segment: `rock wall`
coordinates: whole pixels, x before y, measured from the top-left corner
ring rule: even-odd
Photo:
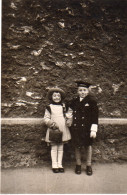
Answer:
[[[2,126],[2,147],[1,154],[2,168],[19,167],[24,167],[41,166],[48,162],[51,164],[50,151],[50,146],[47,146],[43,139],[45,135],[45,130],[46,130],[44,126],[35,126],[18,125],[14,126]],[[127,135],[126,126],[115,126],[113,127],[109,125],[100,125],[99,128],[98,135],[93,147],[93,162],[123,162],[127,161]],[[64,156],[63,161],[65,166],[68,166],[68,163],[75,162],[74,151],[70,141],[69,143],[65,145],[64,152]],[[85,160],[85,155],[83,155],[83,159]],[[83,150],[82,153],[86,153]]]
[[[123,0],[61,0],[35,0],[4,0],[2,3],[2,15],[3,13],[2,24],[2,116],[5,117],[40,117],[43,115],[44,107],[47,102],[46,97],[47,87],[56,85],[62,87],[67,93],[66,100],[71,99],[72,95],[76,94],[76,87],[74,81],[77,79],[83,79],[93,83],[92,93],[97,97],[100,112],[100,116],[117,117],[127,117],[126,106],[127,96],[126,92],[127,88],[126,66],[127,52],[127,1]]]

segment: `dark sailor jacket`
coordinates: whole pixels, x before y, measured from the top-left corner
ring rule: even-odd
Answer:
[[[87,95],[81,102],[79,97],[78,97],[74,99],[70,102],[69,107],[72,109],[73,113],[73,120],[72,125],[70,129],[71,129],[72,139],[73,144],[77,147],[86,146],[92,145],[93,141],[93,138],[90,138],[90,133],[92,125],[97,125],[98,123],[98,111],[97,102],[89,95]]]

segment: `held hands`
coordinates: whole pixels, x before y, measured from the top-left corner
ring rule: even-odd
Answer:
[[[71,127],[72,123],[72,120],[70,119],[66,119],[66,123],[67,127]]]
[[[96,138],[96,132],[95,131],[91,131],[90,136],[92,138]]]

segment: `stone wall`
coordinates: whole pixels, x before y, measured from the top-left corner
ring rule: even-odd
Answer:
[[[40,125],[30,126],[22,125],[8,126],[6,125],[2,127],[2,148],[1,152],[2,154],[1,158],[2,162],[2,168],[19,167],[23,167],[42,166],[46,162],[51,163],[50,154],[50,146],[47,146],[45,142],[43,141],[45,136],[46,129],[43,125],[39,126]],[[125,162],[127,159],[127,131],[126,126],[122,126],[100,125],[99,128],[98,135],[93,147],[94,148],[93,155],[93,162]],[[64,157],[63,161],[66,166],[71,162],[75,162],[74,154],[74,150],[71,143],[66,144],[64,150]],[[84,158],[85,161],[85,155]]]
[[[67,93],[66,101],[76,94],[76,86],[74,82],[77,79],[83,79],[93,83],[92,94],[96,95],[98,102],[100,112],[100,116],[107,117],[127,117],[126,107],[127,95],[127,79],[126,75],[127,43],[127,1],[121,0],[65,0],[35,0],[6,0],[2,2],[2,50],[2,117],[43,117],[44,107],[47,102],[46,97],[47,91],[47,87],[56,85],[62,87]]]

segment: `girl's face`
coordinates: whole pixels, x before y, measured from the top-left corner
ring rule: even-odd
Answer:
[[[58,92],[54,92],[52,95],[52,99],[55,103],[59,103],[61,100],[61,94]]]
[[[89,89],[85,87],[78,87],[78,93],[79,97],[84,98],[88,95],[89,91]]]

